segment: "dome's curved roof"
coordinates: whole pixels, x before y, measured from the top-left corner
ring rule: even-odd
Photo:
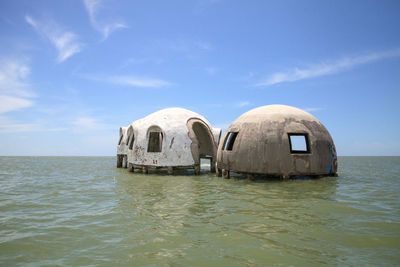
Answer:
[[[270,120],[281,121],[286,119],[290,117],[299,120],[315,121],[319,122],[319,120],[315,117],[309,113],[305,111],[295,107],[284,105],[267,105],[265,106],[257,107],[241,115],[235,122],[244,121],[262,120],[266,119]]]
[[[211,125],[210,124],[207,119],[206,119],[201,115],[197,113],[183,108],[175,107],[170,107],[172,108],[167,108],[154,112],[143,118],[136,121],[136,123],[141,123],[145,121],[150,121],[154,123],[160,123],[164,122],[167,123],[173,121],[181,121],[184,123],[186,123],[188,119],[193,118],[198,118],[202,120],[209,125]]]

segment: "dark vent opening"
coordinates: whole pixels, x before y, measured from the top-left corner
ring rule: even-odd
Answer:
[[[132,150],[135,138],[134,139],[134,134],[132,134],[129,146],[129,149]]]
[[[149,135],[148,149],[147,152],[160,152],[162,151],[162,147],[163,135],[161,132],[150,132]]]

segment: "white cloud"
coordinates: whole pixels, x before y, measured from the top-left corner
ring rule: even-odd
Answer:
[[[241,107],[243,107],[253,105],[248,101],[241,101],[243,102],[239,102],[236,106],[240,108]]]
[[[0,132],[7,133],[23,132],[54,131],[62,131],[68,129],[66,128],[52,128],[46,127],[40,123],[20,123],[13,120],[11,120],[5,117],[0,117]]]
[[[107,39],[110,34],[116,30],[124,28],[128,28],[127,27],[124,23],[115,21],[107,23],[99,20],[98,15],[99,11],[103,6],[102,0],[83,0],[85,6],[87,10],[92,27],[103,35],[103,40]]]
[[[190,57],[194,56],[192,54],[197,52],[199,51],[206,52],[210,51],[214,49],[213,45],[205,41],[194,40],[186,39],[176,39],[172,40],[168,39],[159,39],[154,41],[153,41],[152,45],[156,47],[154,48],[160,49],[164,49],[182,53],[182,52],[188,54],[189,58]]]
[[[40,129],[39,125],[35,124],[27,124],[15,123],[12,123],[8,124],[0,124],[0,132],[7,133],[24,132],[28,132],[37,131]]]
[[[92,130],[96,130],[100,128],[102,128],[102,126],[96,119],[88,117],[80,117],[78,118],[72,122],[73,125],[78,127],[80,128]]]
[[[285,82],[292,82],[300,80],[332,74],[344,71],[352,68],[357,66],[388,58],[400,57],[400,49],[399,48],[380,52],[371,53],[360,56],[350,57],[346,57],[331,63],[325,63],[313,64],[308,67],[302,69],[298,68],[285,72],[278,72],[271,75],[265,80],[260,82],[255,85],[258,86],[268,86]]]
[[[78,40],[78,36],[71,32],[67,31],[63,31],[59,26],[52,22],[39,22],[35,20],[31,17],[27,15],[25,19],[40,35],[46,38],[54,45],[58,52],[57,62],[62,62],[64,61],[73,55],[81,51],[83,46]]]
[[[132,65],[151,64],[159,65],[165,62],[166,60],[162,58],[148,57],[145,57],[141,58],[130,58],[126,59],[122,65],[121,64],[121,69],[129,67]]]
[[[310,112],[315,112],[323,110],[325,110],[325,108],[315,107],[307,107],[302,109],[305,111]]]
[[[166,87],[171,85],[172,84],[164,80],[152,78],[147,78],[129,75],[116,75],[112,76],[100,75],[81,75],[81,77],[83,77],[87,79],[99,82],[105,82],[116,85],[133,87],[148,88],[153,88]]]
[[[52,39],[52,41],[55,45],[59,53],[57,60],[61,62],[65,60],[74,54],[80,52],[82,47],[82,45],[76,42],[76,35],[70,32],[66,32],[61,35]]]
[[[112,76],[107,79],[108,82],[115,84],[127,86],[138,87],[156,88],[161,87],[165,87],[170,85],[170,83],[166,81],[160,79],[144,78],[132,76]]]
[[[33,105],[33,102],[27,99],[16,97],[10,96],[0,95],[0,113],[3,113],[11,111],[16,110],[23,108],[29,107]]]
[[[79,133],[80,134],[90,132],[94,132],[99,133],[105,130],[112,129],[118,129],[119,127],[114,125],[106,124],[95,118],[88,116],[82,116],[75,119],[71,122],[72,126],[71,130],[75,133]]]
[[[30,73],[30,69],[27,64],[20,60],[13,60],[8,59],[4,60],[0,60],[0,94],[7,94],[24,97],[31,97],[35,95],[29,89],[30,85],[26,81],[28,76]]]
[[[26,64],[20,60],[9,60],[0,60],[0,113],[3,113],[20,109],[32,106],[34,102],[28,98],[36,96],[30,89],[30,84],[26,81],[30,73],[30,69],[27,64]]]
[[[0,125],[0,132],[8,133],[23,132],[45,132],[64,131],[68,129],[66,128],[44,128],[42,125],[38,124],[24,124],[19,123],[15,124]]]

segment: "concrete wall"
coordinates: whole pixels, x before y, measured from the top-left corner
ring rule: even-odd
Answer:
[[[271,105],[258,108],[242,115],[229,127],[221,140],[218,148],[217,163],[218,168],[244,173],[279,175],[322,175],[333,174],[337,172],[336,151],[333,141],[329,133],[323,125],[315,117],[308,113],[299,109],[287,106],[277,105]],[[308,134],[310,153],[290,153],[290,147],[288,133]],[[224,140],[229,132],[238,132],[232,151],[223,150]]]

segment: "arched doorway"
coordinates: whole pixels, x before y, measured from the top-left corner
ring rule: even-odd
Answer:
[[[215,165],[217,152],[217,148],[211,129],[201,120],[197,118],[193,118],[188,120],[187,125],[189,132],[189,136],[192,141],[191,148],[193,159],[195,163],[195,173],[198,174],[200,173],[200,159],[206,159],[210,160],[210,171],[215,173]]]

